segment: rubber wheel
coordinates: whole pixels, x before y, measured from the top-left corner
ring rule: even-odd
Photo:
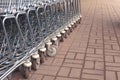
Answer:
[[[48,56],[53,57],[57,54],[57,48],[56,48],[52,46],[51,46],[49,50],[48,48],[47,54]]]
[[[64,38],[67,38],[67,33],[65,33],[64,36]]]
[[[74,30],[74,26],[76,25],[72,25],[72,30]]]
[[[70,28],[67,33],[69,36],[70,34]]]
[[[61,36],[60,41],[60,42],[64,42],[63,36]]]
[[[72,28],[70,28],[70,32],[72,32]]]
[[[45,57],[44,52],[41,52],[38,48],[38,53],[40,57],[40,64],[44,63],[45,59]]]
[[[41,53],[40,58],[40,62],[41,64],[45,62],[45,58],[44,53]]]
[[[29,78],[29,74],[30,74],[29,68],[25,68],[24,66],[24,70],[23,75],[25,79],[28,79]]]
[[[82,21],[81,17],[78,21],[79,24],[81,24],[81,19]]]
[[[58,46],[59,44],[59,40],[55,41],[51,40],[52,44],[53,45]]]
[[[39,67],[39,63],[37,59],[32,59],[32,69],[36,71]]]

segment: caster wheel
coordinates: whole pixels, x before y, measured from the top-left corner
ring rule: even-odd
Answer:
[[[38,53],[40,57],[40,64],[44,63],[45,61],[46,52],[46,48],[42,48],[44,49],[38,49]]]
[[[75,28],[77,27],[77,23],[76,21]]]
[[[77,21],[74,21],[74,30],[77,26]]]
[[[59,42],[63,42],[64,40],[63,41],[63,37],[60,33],[61,36],[57,36],[57,37],[59,41]]]
[[[27,79],[28,79],[30,74],[32,64],[28,59],[27,62],[26,60],[24,64],[23,62],[23,69],[22,67],[23,71],[22,73],[24,78]]]
[[[67,38],[67,31],[63,30],[65,31],[63,36],[65,37],[63,38]]]
[[[82,21],[81,17],[78,21],[79,24],[81,24],[81,19]]]
[[[64,42],[65,35],[65,31],[63,31],[65,30],[61,31],[61,36],[62,34],[61,38],[62,36],[61,42]]]
[[[72,31],[72,26],[71,25],[69,26],[68,27],[71,33]]]
[[[68,28],[63,29],[65,30],[65,37],[63,38],[67,38],[68,32]]]
[[[41,57],[40,62],[41,64],[45,62],[45,57],[43,52],[40,57]]]
[[[67,27],[68,29],[67,34],[70,35],[70,29],[71,28]]]
[[[64,42],[64,40],[62,36],[60,39],[60,42]]]
[[[74,21],[71,25],[73,30],[75,29],[75,24]]]
[[[52,46],[51,46],[47,52],[47,55],[50,57],[54,57],[57,53],[57,48],[56,48]]]
[[[60,42],[64,42],[64,40],[63,36],[61,36],[60,41]]]
[[[30,74],[30,69],[26,67],[25,69],[24,67],[24,74],[23,75],[25,79],[28,79]]]
[[[56,55],[57,54],[57,50],[58,44],[57,43],[57,39],[53,38],[55,39],[53,39],[56,44],[54,45],[53,46],[51,42],[46,43],[47,53],[48,56],[52,57]]]
[[[31,58],[32,65],[32,69],[36,71],[39,67],[40,63],[40,59],[39,54],[33,54]]]
[[[74,30],[74,25],[70,25],[72,26],[72,30]]]
[[[33,59],[32,62],[32,69],[36,71],[39,67],[39,66],[36,59]]]
[[[82,15],[80,15],[80,17],[78,21],[79,25],[80,24],[82,19]]]
[[[52,38],[52,40],[53,44],[47,45],[47,49],[48,47],[47,51],[47,55],[51,57],[53,57],[57,54],[58,44],[58,39],[56,38]]]
[[[62,35],[60,33],[57,35],[58,43],[59,43],[63,41],[62,39]]]
[[[67,31],[64,36],[64,38],[67,38]]]
[[[58,41],[57,37],[55,37],[51,39],[52,45],[58,46],[59,45],[59,41]]]

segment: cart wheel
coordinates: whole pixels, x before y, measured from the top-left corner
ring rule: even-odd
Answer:
[[[32,62],[32,69],[36,71],[37,69],[37,64],[36,59],[33,59]]]
[[[82,19],[81,17],[78,21],[79,25],[80,24]]]
[[[70,25],[72,26],[72,30],[74,30],[74,24]]]
[[[72,32],[72,26],[68,26],[70,32]]]
[[[75,29],[77,25],[77,21],[74,21],[74,29]]]
[[[62,32],[61,30],[61,33],[63,37],[63,38],[67,38],[67,31],[66,33],[65,28]]]
[[[64,38],[67,38],[67,31],[64,36]]]
[[[44,53],[41,53],[40,59],[40,63],[44,63],[45,62],[45,58]]]
[[[52,57],[56,55],[57,51],[56,52],[57,49],[57,48],[56,49],[54,44],[53,46],[51,42],[47,42],[49,43],[46,43],[47,53],[48,56]],[[57,47],[57,46],[56,46],[56,47]]]
[[[33,70],[37,70],[39,67],[40,62],[40,58],[38,53],[35,54],[34,53],[31,57],[32,67]]]
[[[60,39],[60,42],[64,42],[63,34]]]
[[[57,53],[57,48],[53,47],[55,46],[50,46],[50,47],[47,51],[47,55],[51,57],[54,57]]]
[[[68,29],[67,34],[70,35],[70,28],[68,26]]]
[[[30,74],[30,69],[28,67],[24,67],[24,74],[23,75],[25,79],[28,79]]]
[[[77,26],[77,21],[75,24],[75,29]]]
[[[68,34],[69,36],[69,28],[65,27],[67,28],[64,29],[66,33],[66,39]]]
[[[40,62],[41,64],[45,62],[45,60],[46,48],[42,48],[44,49],[38,49],[38,53],[40,57]]]
[[[59,41],[57,37],[55,37],[51,39],[52,45],[58,46],[59,45]]]
[[[78,21],[80,25],[82,19],[82,15],[80,15],[80,19]]]
[[[63,42],[64,41],[63,36],[60,32],[61,37],[60,35],[59,38],[57,35],[57,37],[59,41],[59,42]]]
[[[31,69],[32,63],[28,60],[24,63],[23,64],[23,72],[22,73],[25,79],[28,79],[29,77],[29,76]]]
[[[61,42],[63,42],[65,37],[65,33],[66,35],[65,31],[61,31],[61,36],[62,34],[61,38]]]
[[[63,42],[64,40],[63,41],[63,36],[62,35],[59,37],[57,36],[59,42]]]

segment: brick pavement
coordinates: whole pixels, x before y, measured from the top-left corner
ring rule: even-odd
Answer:
[[[50,57],[46,60],[44,64],[40,65],[40,68],[36,71],[31,73],[29,80],[120,80],[120,4],[119,6],[120,1],[118,0],[82,0],[82,12],[83,18],[81,24],[79,25],[78,26],[64,42],[60,44],[58,54],[54,57]]]

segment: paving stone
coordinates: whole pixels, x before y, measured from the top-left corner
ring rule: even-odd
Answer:
[[[43,76],[44,75],[36,74],[34,76],[33,74],[29,80],[42,80]],[[23,78],[23,80],[24,80],[24,79]]]
[[[69,77],[76,78],[80,78],[81,70],[81,69],[72,68],[71,72],[70,73]]]
[[[78,79],[70,78],[58,77],[54,80],[80,80]]]
[[[106,80],[117,80],[115,72],[110,71],[106,71]]]
[[[83,68],[87,68],[92,69],[94,68],[94,61],[85,61],[85,67]]]
[[[50,76],[44,76],[43,80],[54,80],[55,78],[56,77]],[[38,80],[39,80],[39,79],[38,78]]]
[[[58,76],[64,76],[68,77],[68,76],[70,72],[71,68],[66,67],[62,67],[58,73]]]

